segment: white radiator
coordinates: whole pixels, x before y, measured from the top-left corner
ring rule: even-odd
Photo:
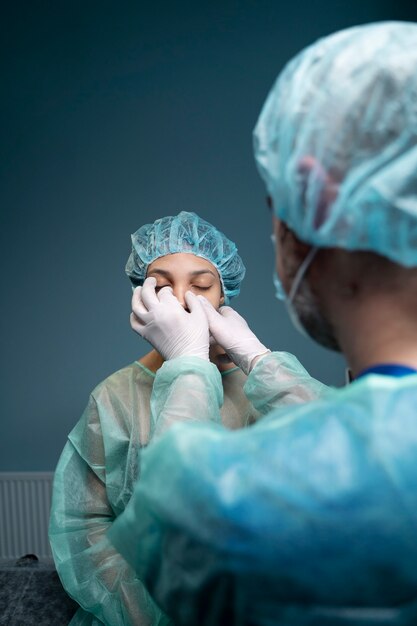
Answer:
[[[51,552],[48,539],[48,528],[51,499],[53,472],[0,472],[0,558],[7,559],[16,559],[31,552],[40,558],[51,558]]]

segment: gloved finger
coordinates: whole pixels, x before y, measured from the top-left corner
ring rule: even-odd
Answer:
[[[197,297],[201,304],[208,323],[211,340],[210,341],[211,344],[218,344],[224,347],[224,345],[227,341],[228,332],[225,326],[225,321],[214,306],[203,296],[197,296]]]
[[[142,301],[141,295],[142,287],[137,287],[134,291],[132,296],[132,300],[131,304],[133,313],[140,318],[143,318],[148,312]]]
[[[138,286],[134,288],[132,295],[132,301],[135,300],[135,301],[137,300],[141,301],[141,296],[142,286]]]
[[[207,314],[218,314],[218,311],[212,304],[208,299],[201,295],[197,295],[199,296],[195,296],[202,305]]]
[[[199,295],[195,297],[201,304],[205,313],[206,314],[209,325],[214,322],[218,319],[218,312],[213,306],[204,296],[200,295]]]
[[[242,328],[249,328],[249,327],[245,319],[235,310],[232,307],[226,306],[221,308],[219,311],[220,314],[223,318],[228,320],[228,323],[233,323],[237,324]]]
[[[170,286],[166,286],[159,291],[158,296],[159,300],[161,303],[165,303],[171,306],[174,306],[179,303],[176,297],[174,296],[172,288]]]
[[[218,345],[216,344],[218,343],[214,336],[210,333],[209,336],[209,344],[210,346],[214,345]]]
[[[140,321],[134,313],[130,313],[130,324],[132,329],[137,333],[143,337],[143,333],[146,326],[147,325],[140,322]]]
[[[232,307],[228,306],[221,306],[219,310],[219,314],[226,318],[227,317],[232,317],[236,315],[239,315]]]
[[[186,291],[184,298],[188,308],[193,317],[201,321],[199,322],[207,326],[208,324],[207,318],[204,311],[203,306],[198,296],[196,296],[192,291]]]
[[[141,299],[147,310],[150,311],[154,308],[159,305],[159,300],[157,295],[155,289],[157,282],[155,277],[148,277],[144,282],[141,292]]]
[[[196,297],[202,304],[205,308],[210,309],[216,310],[212,304],[207,298],[202,295],[197,295]]]

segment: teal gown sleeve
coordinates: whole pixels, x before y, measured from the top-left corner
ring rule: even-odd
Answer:
[[[103,624],[110,626],[165,626],[172,623],[153,601],[134,571],[110,543],[106,534],[116,518],[117,513],[110,504],[106,483],[106,461],[100,419],[100,409],[92,395],[87,407],[80,421],[72,432],[60,458],[55,474],[50,525],[50,540],[57,571],[67,592],[78,602],[80,606],[70,625],[97,626]],[[118,479],[121,492],[126,483],[122,465],[118,464],[113,470],[120,473]],[[115,422],[113,437],[117,438],[117,426]]]
[[[272,409],[284,406],[303,403],[323,397],[332,389],[312,377],[293,354],[285,352],[271,352],[260,359],[250,374],[245,385],[245,393],[257,411],[262,415],[269,413]]]
[[[176,424],[142,454],[142,476],[127,507],[109,531],[109,539],[126,558],[176,625],[226,626],[328,626],[382,624],[408,626],[417,623],[417,582],[415,529],[417,520],[417,435],[415,401],[417,385],[377,379],[359,381],[346,389],[336,390],[315,401],[277,409],[250,428],[230,433],[214,424]],[[208,398],[217,395],[219,383],[207,363],[199,367]],[[171,384],[181,379],[181,359],[171,369]],[[193,415],[206,408],[184,402],[182,409]],[[169,381],[159,400],[163,408],[170,386]]]
[[[164,363],[157,373],[153,387],[151,399],[151,438],[154,439],[160,436],[176,423],[210,422],[220,425],[222,421],[220,410],[223,403],[223,388],[220,372],[214,364],[195,357],[182,357]],[[207,386],[205,376],[207,371],[214,382]],[[193,411],[193,407],[199,408]]]

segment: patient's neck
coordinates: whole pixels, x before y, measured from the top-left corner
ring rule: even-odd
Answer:
[[[226,371],[235,368],[236,366],[231,360],[220,345],[216,344],[212,344],[210,347],[209,354],[210,361],[216,365],[220,372]]]
[[[139,359],[139,362],[151,371],[155,373],[161,367],[164,362],[164,360],[160,354],[155,350],[151,350],[151,351]]]

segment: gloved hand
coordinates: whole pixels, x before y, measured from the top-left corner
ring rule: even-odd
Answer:
[[[246,321],[233,308],[226,306],[222,306],[218,312],[204,296],[197,296],[197,299],[201,301],[208,320],[210,332],[216,342],[222,346],[234,363],[242,369],[244,373],[248,375],[252,369],[258,357],[270,352],[257,338],[250,329]]]
[[[209,331],[207,317],[204,312],[203,305],[191,291],[186,293],[185,298],[189,313],[185,310],[173,293],[171,287],[165,287],[157,293],[155,292],[156,280],[153,276],[146,279],[142,287],[137,287],[134,291],[132,299],[132,313],[130,319],[132,328],[145,339],[167,360],[180,356],[195,356],[209,361]]]

